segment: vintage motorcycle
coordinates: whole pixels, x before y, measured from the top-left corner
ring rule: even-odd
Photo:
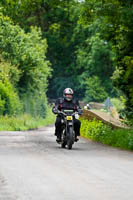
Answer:
[[[72,145],[74,144],[75,138],[74,123],[74,118],[78,119],[79,117],[78,113],[73,111],[74,110],[63,110],[65,111],[60,111],[59,113],[62,117],[61,124],[62,122],[62,127],[61,142],[61,147],[64,148],[67,146],[68,149],[72,149]]]

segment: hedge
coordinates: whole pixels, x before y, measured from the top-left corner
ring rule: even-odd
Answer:
[[[81,136],[88,138],[94,141],[100,142],[104,144],[110,145],[114,147],[118,147],[122,149],[133,150],[133,129],[114,129],[111,127],[102,123],[102,122],[95,119],[89,121],[89,120],[82,118],[81,119]]]

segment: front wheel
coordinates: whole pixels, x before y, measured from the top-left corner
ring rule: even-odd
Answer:
[[[73,127],[69,127],[69,131],[67,141],[67,147],[69,150],[72,149],[73,139]]]
[[[66,134],[65,129],[62,134],[62,140],[61,147],[64,148],[65,148],[65,147],[67,144],[66,138]]]

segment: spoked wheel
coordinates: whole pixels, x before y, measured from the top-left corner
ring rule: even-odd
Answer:
[[[69,150],[72,149],[73,141],[73,128],[71,126],[69,129],[69,133],[67,141],[67,147]]]

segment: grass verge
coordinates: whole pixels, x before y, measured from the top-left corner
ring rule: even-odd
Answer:
[[[2,116],[0,118],[0,131],[18,131],[22,130],[21,131],[34,129],[49,125],[54,123],[55,119],[55,117],[50,108],[47,109],[46,119],[37,117],[35,118],[28,114],[24,114],[20,116],[16,117]]]
[[[94,141],[100,142],[104,144],[110,145],[114,147],[118,147],[122,149],[131,150],[133,150],[133,129],[113,129],[110,127],[104,124],[100,121],[95,120],[95,119],[91,121],[87,120],[88,119],[81,118],[81,136],[88,138]]]

